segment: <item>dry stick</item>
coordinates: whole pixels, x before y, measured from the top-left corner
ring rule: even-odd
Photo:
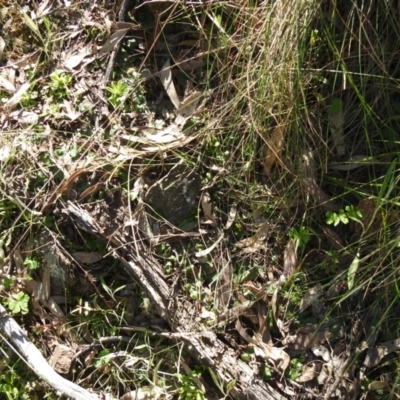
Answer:
[[[116,45],[113,51],[111,52],[109,60],[106,71],[104,76],[103,85],[100,87],[98,95],[99,95],[100,99],[104,99],[104,89],[107,85],[110,80],[111,74],[114,68],[116,57],[119,51],[122,41],[119,41]],[[125,16],[128,6],[128,5],[131,0],[123,0],[120,9],[118,13],[118,22],[122,22],[125,20]],[[100,118],[99,114],[96,118],[95,126],[97,131],[100,127]]]
[[[29,340],[27,336],[14,319],[9,316],[3,306],[0,303],[0,328],[5,334],[15,345],[29,365],[38,376],[49,384],[53,388],[57,391],[73,399],[80,400],[98,400],[98,396],[89,392],[81,387],[65,379],[56,373],[33,343]]]
[[[342,365],[337,372],[335,380],[329,388],[325,394],[324,399],[325,400],[329,400],[339,385],[347,369],[350,365],[353,360],[354,352],[352,352],[348,357],[348,358]]]
[[[172,293],[170,287],[165,278],[162,267],[154,256],[149,252],[139,236],[132,243],[132,238],[127,236],[122,225],[121,229],[113,232],[114,241],[110,241],[110,237],[104,232],[97,233],[109,243],[109,249],[113,257],[121,261],[127,271],[136,281],[151,300],[161,317],[169,324],[173,331],[170,335],[185,342],[186,346],[190,353],[204,365],[210,368],[219,378],[224,386],[235,383],[229,394],[233,399],[260,400],[282,400],[287,399],[258,376],[258,372],[253,370],[249,365],[239,359],[235,351],[218,339],[217,334],[206,328],[198,319],[197,311],[194,305],[183,296],[177,296]],[[80,219],[82,223],[77,225],[84,226],[84,216],[88,213],[79,206],[75,206],[74,217]],[[113,248],[114,243],[120,243],[117,248]],[[71,211],[70,206],[66,211]],[[109,214],[108,219],[112,219]]]
[[[107,68],[105,73],[104,80],[104,85],[105,85],[109,82],[112,71],[113,71],[116,58],[118,52],[120,48],[121,44],[122,41],[119,41],[114,49],[111,53]],[[118,22],[124,22],[125,18],[125,16],[130,0],[123,0],[120,9],[118,13]]]

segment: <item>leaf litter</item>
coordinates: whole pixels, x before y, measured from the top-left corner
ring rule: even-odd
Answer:
[[[109,182],[93,182],[93,176],[113,165],[111,176],[120,172],[113,162],[135,166],[135,182],[130,198],[134,205],[150,187],[145,181],[151,175],[143,158],[152,156],[164,168],[164,161],[169,162],[170,152],[178,152],[202,139],[196,130],[185,129],[186,123],[195,115],[202,116],[200,102],[206,98],[204,90],[196,89],[182,96],[173,74],[175,64],[191,72],[203,65],[204,55],[196,50],[193,56],[180,64],[169,57],[158,73],[164,90],[174,109],[165,120],[165,128],[155,128],[151,125],[156,118],[149,111],[125,113],[107,107],[107,99],[95,88],[104,82],[103,73],[93,68],[95,61],[103,62],[133,31],[141,30],[141,25],[115,25],[116,30],[112,33],[112,23],[108,15],[85,12],[84,17],[67,28],[68,48],[54,50],[54,59],[58,60],[58,67],[73,75],[73,82],[66,97],[59,102],[56,110],[54,100],[21,108],[21,102],[31,90],[41,90],[31,86],[25,73],[37,64],[42,53],[35,50],[22,57],[7,60],[8,67],[2,70],[0,85],[7,93],[2,104],[4,110],[2,130],[48,124],[35,140],[43,140],[44,151],[39,152],[30,144],[25,147],[32,160],[42,157],[41,166],[51,161],[54,175],[44,185],[51,187],[53,201],[46,202],[40,192],[32,205],[47,212],[55,206],[61,227],[76,228],[83,241],[88,241],[87,233],[98,238],[104,231],[104,221],[83,206],[72,204],[78,202],[84,205],[101,196],[110,204],[117,203],[120,192],[118,186],[109,191]],[[327,347],[315,349],[332,338],[328,329],[321,334],[315,325],[309,333],[293,332],[290,327],[292,322],[282,311],[285,282],[299,271],[301,256],[292,240],[283,240],[280,231],[284,224],[277,226],[269,215],[259,224],[254,224],[253,236],[242,238],[249,233],[237,232],[239,226],[245,227],[241,213],[242,202],[234,201],[226,216],[219,211],[216,192],[203,192],[199,203],[202,227],[196,226],[198,236],[207,243],[206,247],[188,254],[194,276],[203,276],[215,284],[214,305],[221,319],[218,326],[232,330],[231,324],[236,320],[237,336],[232,340],[240,343],[240,337],[249,345],[255,347],[255,357],[269,365],[286,370],[290,362],[290,350],[305,351],[313,347],[312,355],[318,359],[305,364],[298,382],[310,382],[325,370],[340,366],[339,360],[334,364]],[[148,240],[151,252],[163,239],[160,232],[164,228],[143,204],[132,212],[123,226],[138,228],[142,235],[140,242]],[[337,206],[317,182],[317,170],[314,166],[312,152],[304,151],[305,172],[301,180],[312,203],[328,210],[338,210]],[[282,155],[288,135],[287,127],[278,126],[267,139],[261,164],[265,174],[276,172],[275,165],[287,163]],[[51,315],[64,318],[58,303],[52,303],[49,285],[49,271],[45,272],[40,279],[36,278],[27,286],[37,299],[36,310],[48,307]],[[52,5],[45,1],[39,7],[22,17],[37,40],[43,40],[43,17],[53,15]],[[345,153],[343,136],[344,114],[331,112],[328,116],[331,137],[337,156]],[[318,301],[325,302],[321,287],[315,287],[303,292],[297,312],[306,314],[312,307],[314,317],[319,318],[313,307]],[[365,362],[366,367],[377,366],[386,355],[395,352],[398,347],[393,341],[381,343]],[[99,264],[103,256],[95,251],[82,251],[71,253],[79,264]],[[356,154],[346,163],[338,163],[331,170],[348,172],[370,162]],[[108,35],[85,44],[81,37],[82,27],[95,26]],[[125,396],[160,396],[159,389],[155,384],[127,392]],[[345,244],[335,231],[326,228],[326,238],[337,251],[343,250]],[[357,254],[349,268],[348,285],[353,289],[357,273],[361,270]],[[260,300],[234,304],[245,289],[258,296],[265,296]],[[265,256],[277,243],[282,251],[275,259],[274,266],[265,262]],[[0,162],[4,163],[13,154],[9,144],[2,143],[0,149]],[[238,260],[245,260],[247,269],[237,284]],[[216,276],[214,280],[205,273],[208,263],[219,256],[218,262],[212,261]],[[228,164],[214,167],[222,173],[217,177],[226,176],[233,172]],[[222,34],[227,35],[217,17],[208,11],[208,15]],[[221,252],[228,239],[236,243],[231,252]],[[270,307],[278,333],[269,330],[267,324],[271,318]],[[81,136],[78,140],[62,135],[76,130]],[[109,233],[108,243],[124,243]],[[0,39],[0,58],[5,55],[5,43]],[[81,96],[87,97],[89,108],[82,107]],[[89,130],[95,140],[83,139]],[[205,282],[203,292],[213,297]],[[261,20],[255,17],[254,23],[258,30]],[[33,198],[21,196],[29,205]],[[20,265],[21,278],[26,281],[26,276]],[[89,110],[94,110],[96,122],[93,128],[93,115]],[[44,326],[48,317],[41,313]],[[131,120],[132,127],[125,123],[124,118]],[[251,328],[242,328],[251,320]],[[82,150],[77,157],[74,148]],[[127,236],[133,230],[125,229]],[[175,266],[181,267],[181,259]],[[210,317],[214,312],[206,310]],[[92,366],[93,358],[86,366]],[[220,224],[225,231],[219,232]],[[185,46],[194,42],[187,40]],[[200,62],[193,68],[194,61]]]

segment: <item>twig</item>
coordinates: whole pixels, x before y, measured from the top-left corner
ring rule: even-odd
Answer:
[[[104,81],[103,82],[104,86],[109,82],[111,75],[112,71],[113,71],[117,55],[121,45],[121,41],[116,44],[116,45],[112,52],[111,51],[110,57],[104,77]],[[122,3],[120,9],[118,13],[118,22],[123,22],[125,19],[126,12],[129,4],[131,0],[122,0]]]
[[[89,392],[81,387],[65,379],[56,373],[33,343],[29,340],[27,336],[14,319],[9,316],[3,306],[0,303],[0,328],[4,333],[14,344],[21,354],[19,355],[25,358],[28,364],[39,377],[50,385],[55,390],[73,399],[80,400],[98,400],[98,396]]]

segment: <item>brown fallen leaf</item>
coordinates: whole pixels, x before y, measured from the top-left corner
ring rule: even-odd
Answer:
[[[266,142],[266,149],[263,161],[264,173],[269,174],[271,169],[275,163],[281,152],[284,144],[285,128],[281,126],[276,127],[271,136]]]
[[[314,361],[307,364],[303,367],[303,370],[301,376],[296,380],[299,382],[307,382],[313,379],[319,375],[322,367],[322,363]]]
[[[275,347],[270,346],[265,343],[263,343],[259,334],[257,334],[253,337],[247,334],[245,330],[242,326],[239,319],[236,319],[235,327],[244,340],[254,345],[255,354],[263,358],[268,361],[273,362],[274,365],[280,367],[283,374],[290,363],[290,357],[283,349]]]
[[[224,233],[221,233],[220,235],[214,243],[209,247],[205,249],[195,253],[195,257],[199,258],[202,257],[203,257],[209,254],[217,247],[219,243],[224,237]]]
[[[218,274],[216,283],[215,298],[215,306],[218,311],[222,312],[226,310],[229,304],[231,297],[232,291],[233,269],[232,264],[230,260],[225,260],[222,256],[220,259],[220,263],[222,267]]]
[[[228,215],[228,219],[224,227],[225,230],[229,229],[232,225],[236,217],[237,211],[237,204],[238,203],[234,202],[231,207]]]
[[[63,67],[68,71],[71,72],[75,72],[76,68],[81,64],[86,64],[92,61],[93,61],[94,57],[89,57],[91,53],[91,49],[90,46],[86,46],[77,53],[73,54],[69,54],[66,58],[63,63]],[[83,63],[84,59],[86,61]]]
[[[186,96],[181,103],[179,108],[177,111],[177,116],[175,120],[176,125],[183,127],[187,120],[191,118],[195,112],[200,101],[204,94],[198,91],[193,91],[190,95]]]
[[[95,252],[76,252],[71,255],[79,262],[85,264],[91,264],[96,263],[102,260],[103,259],[103,255],[99,253]]]
[[[213,212],[212,207],[210,203],[211,198],[208,192],[204,192],[202,196],[200,201],[203,212],[204,213],[205,221],[201,221],[203,222],[201,223],[208,224],[214,227],[217,225],[215,216]]]
[[[400,338],[393,340],[382,343],[378,345],[374,348],[369,350],[367,354],[363,364],[368,367],[374,367],[378,365],[382,359],[384,357],[388,354],[395,352],[400,350]]]
[[[256,303],[257,308],[258,324],[259,327],[258,332],[260,335],[262,342],[267,344],[268,345],[272,345],[272,339],[271,334],[268,328],[268,313],[269,311],[266,303],[268,302],[267,298],[266,296],[265,301],[261,300]]]
[[[164,64],[160,72],[160,78],[164,88],[166,90],[167,94],[175,108],[178,110],[179,109],[181,105],[181,101],[176,91],[175,86],[173,82],[172,75],[169,57],[166,62]]]
[[[284,273],[286,278],[288,278],[294,273],[296,269],[298,264],[297,255],[296,243],[293,239],[289,239],[284,252]]]
[[[310,306],[320,298],[323,294],[322,288],[320,284],[318,284],[313,287],[307,290],[302,297],[299,309],[299,312],[303,312],[304,310]]]
[[[368,386],[368,391],[391,391],[399,400],[400,396],[400,395],[396,394],[395,393],[387,381],[372,381]]]
[[[89,196],[93,196],[93,195],[101,190],[105,185],[105,183],[103,182],[97,182],[97,183],[84,190],[79,197],[81,201],[82,200]]]
[[[39,119],[39,115],[37,113],[29,111],[21,110],[15,110],[17,111],[13,111],[10,115],[11,117],[18,121],[21,127],[26,127],[37,123]]]
[[[330,339],[332,335],[329,331],[325,330],[317,332],[315,332],[316,327],[309,331],[311,332],[299,332],[295,334],[286,336],[282,343],[287,346],[288,349],[296,351],[303,351],[312,347],[316,347]]]
[[[23,96],[28,90],[30,86],[30,83],[23,83],[17,91],[4,105],[4,109],[10,111],[14,109],[18,104],[21,100]]]
[[[27,69],[34,66],[40,55],[40,54],[39,50],[35,50],[35,51],[22,57],[21,59],[12,63],[11,66],[14,68],[18,68]]]
[[[244,253],[253,253],[261,249],[265,246],[264,242],[267,240],[271,232],[271,224],[264,222],[253,237],[243,239],[235,243],[235,246],[242,248]]]
[[[116,47],[121,41],[125,36],[130,29],[131,28],[128,28],[124,29],[118,30],[111,35],[107,40],[105,44],[99,49],[97,54],[97,58],[101,58],[115,49]]]
[[[183,134],[181,129],[178,125],[174,124],[170,124],[170,125],[154,134],[146,131],[142,131],[147,140],[143,143],[150,144],[152,143],[157,144],[166,144],[184,139],[185,135]]]
[[[334,203],[331,199],[318,185],[316,181],[316,169],[312,153],[313,152],[309,149],[302,152],[302,182],[307,193],[314,202],[321,206],[324,210],[329,211],[339,212],[340,206]]]

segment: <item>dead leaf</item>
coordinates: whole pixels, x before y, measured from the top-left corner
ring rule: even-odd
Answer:
[[[141,232],[144,236],[149,242],[151,246],[156,246],[159,241],[159,232],[154,231],[153,226],[157,225],[153,217],[146,212],[145,208],[143,203],[138,203],[136,210],[138,221],[138,226]]]
[[[400,350],[400,338],[394,340],[385,342],[378,345],[374,348],[369,350],[367,354],[363,364],[368,367],[373,367],[377,366],[380,362],[386,355]]]
[[[15,85],[5,77],[2,75],[0,75],[0,88],[4,89],[6,91],[13,93],[16,91]]]
[[[190,95],[184,98],[180,105],[179,109],[177,111],[178,114],[174,122],[179,126],[183,126],[187,120],[191,118],[196,110],[199,102],[203,95],[200,91],[193,91]]]
[[[178,141],[185,138],[185,136],[177,125],[172,124],[164,129],[159,131],[155,134],[151,134],[145,131],[143,132],[147,140],[146,143],[151,143],[151,142],[159,144],[165,144],[173,142]]]
[[[320,346],[313,347],[311,350],[314,354],[315,356],[320,357],[327,363],[331,362],[331,357],[330,353],[328,349],[322,345],[318,345]]]
[[[301,376],[296,380],[299,382],[307,382],[313,379],[319,375],[322,367],[322,363],[314,361],[307,364],[303,367],[303,370]]]
[[[166,62],[164,64],[160,72],[160,78],[164,88],[166,90],[167,94],[175,108],[178,110],[181,106],[181,102],[177,93],[173,82],[172,75],[169,57]]]
[[[288,278],[294,273],[296,269],[298,264],[297,257],[296,244],[294,240],[290,238],[286,246],[284,254],[284,271],[286,278]]]
[[[49,1],[50,0],[44,0],[39,6],[36,10],[35,15],[36,17],[34,18],[39,18],[39,17],[47,15],[51,10],[51,6],[48,7]]]
[[[30,86],[30,83],[23,83],[14,95],[4,104],[4,108],[10,111],[14,109],[18,104],[21,100],[23,96],[28,90]]]
[[[66,115],[72,122],[81,116],[81,113],[77,112],[72,105],[71,102],[65,99],[64,98],[63,104],[67,112],[62,114]]]
[[[372,381],[368,386],[368,390],[371,391],[383,390],[388,391],[392,391],[392,390],[388,382],[386,381]],[[397,396],[396,394],[397,398],[399,398],[398,394]]]
[[[39,50],[37,50],[33,52],[21,58],[21,59],[10,64],[13,68],[19,69],[19,68],[23,69],[27,69],[31,67],[35,64],[37,60],[40,55]]]
[[[2,146],[4,147],[0,147],[0,162],[2,162],[6,160],[10,155],[11,153],[11,148],[8,146]]]
[[[56,316],[57,318],[61,319],[65,318],[65,315],[58,304],[53,298],[54,297],[50,297],[46,300],[48,301],[43,304],[48,308],[52,315]]]
[[[257,308],[258,324],[259,327],[258,332],[260,335],[262,342],[267,344],[268,345],[272,345],[272,339],[271,334],[268,328],[268,313],[269,311],[266,303],[268,302],[267,298],[266,296],[266,301],[262,300],[258,301],[256,304]]]
[[[325,330],[320,331],[316,332],[317,327],[312,327],[307,331],[300,331],[295,334],[286,336],[282,343],[290,350],[299,351],[303,351],[312,347],[316,347],[330,339],[332,335],[329,331]]]
[[[232,264],[230,260],[225,260],[222,256],[220,259],[220,264],[222,264],[222,268],[218,273],[216,284],[215,297],[215,306],[218,311],[221,312],[225,311],[227,308],[231,299],[232,290],[233,270]]]
[[[113,51],[125,36],[130,29],[131,28],[125,28],[127,29],[123,29],[115,31],[107,40],[105,44],[98,50],[97,54],[97,58],[101,58],[107,54]]]
[[[219,243],[224,237],[224,233],[221,233],[219,237],[214,244],[209,247],[205,249],[195,253],[195,257],[199,258],[209,254],[210,253],[216,248]]]
[[[102,260],[103,259],[103,255],[99,253],[95,252],[76,252],[71,255],[79,262],[85,264],[91,264],[96,263]]]
[[[243,239],[235,243],[235,246],[242,248],[244,253],[253,253],[260,250],[260,249],[264,248],[265,244],[263,243],[268,239],[271,230],[271,226],[268,222],[264,222],[253,237]]]
[[[322,296],[323,292],[322,293],[322,288],[320,284],[317,284],[317,285],[309,289],[305,292],[303,297],[302,297],[299,309],[299,312],[303,312],[304,310],[310,306]]]
[[[84,63],[87,63],[93,60],[93,57],[86,60],[84,59],[89,56],[90,56],[91,52],[90,47],[86,45],[80,52],[73,54],[68,55],[64,61],[63,66],[67,71],[72,72],[85,60],[86,62]]]
[[[21,127],[26,127],[37,123],[39,119],[39,115],[34,112],[22,110],[20,111],[15,111],[10,114],[11,117],[18,121]]]
[[[332,201],[328,195],[320,188],[316,182],[316,176],[315,165],[313,157],[311,150],[304,150],[302,154],[303,183],[306,191],[313,201],[314,201],[319,205],[326,211],[339,211],[340,207]]]
[[[143,177],[141,175],[139,178],[135,180],[133,187],[133,188],[129,194],[129,197],[131,201],[138,199],[143,200],[143,196],[145,185],[145,181]]]
[[[97,183],[84,190],[79,197],[81,201],[83,199],[84,199],[89,196],[91,196],[95,194],[101,190],[105,185],[105,183],[103,182],[97,182]]]
[[[5,42],[3,38],[0,35],[0,61],[2,58],[5,46]]]
[[[283,148],[285,132],[285,128],[281,126],[277,126],[269,139],[266,143],[266,150],[263,161],[264,172],[268,175],[270,171]]]
[[[217,225],[215,216],[212,210],[212,207],[210,203],[211,198],[208,192],[204,192],[200,200],[202,209],[206,220],[201,223],[208,224],[214,227]]]
[[[228,215],[228,219],[224,227],[225,230],[229,229],[232,225],[236,217],[237,213],[237,204],[238,203],[234,202],[231,207]]]
[[[260,337],[257,334],[253,337],[247,334],[247,333],[240,323],[239,319],[236,319],[235,327],[243,339],[255,346],[254,349],[256,355],[263,358],[267,361],[272,362],[275,366],[279,366],[282,370],[282,375],[290,363],[290,357],[283,349],[275,347],[270,346],[262,342]]]

